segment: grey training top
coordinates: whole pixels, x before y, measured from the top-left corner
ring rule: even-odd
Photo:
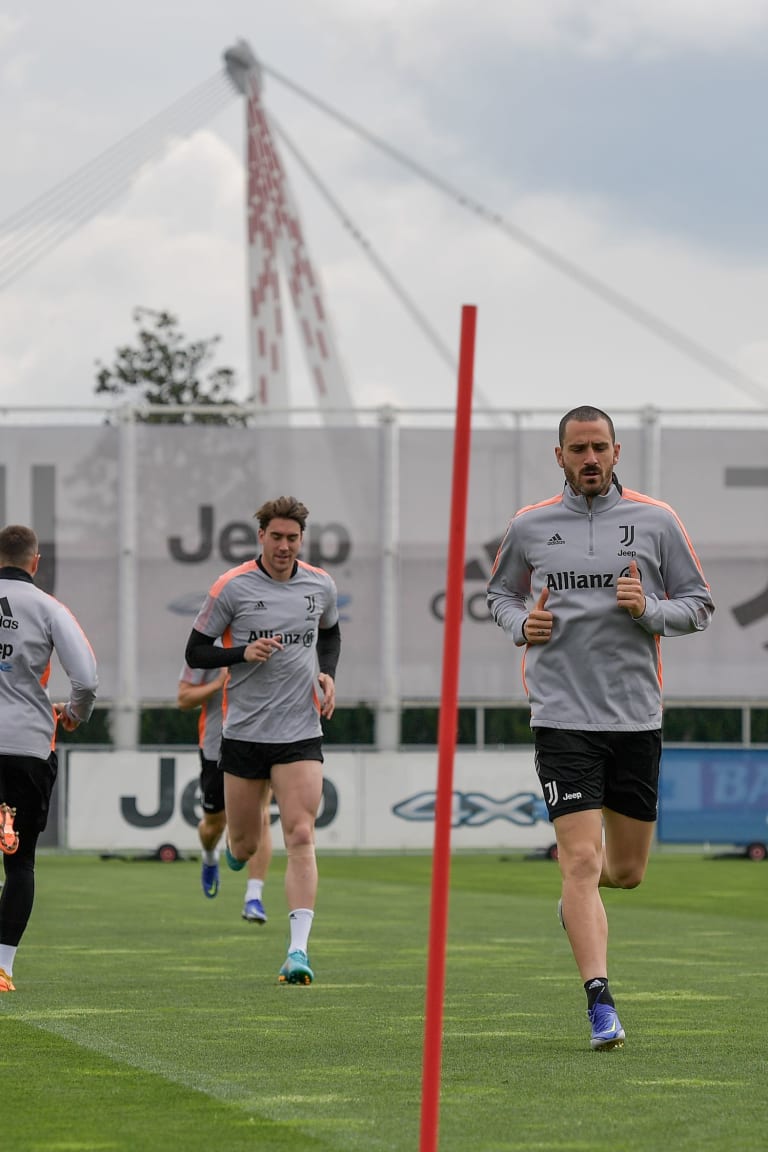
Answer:
[[[326,571],[297,560],[295,572],[288,581],[273,581],[253,560],[225,572],[211,588],[192,627],[210,637],[220,637],[224,647],[240,647],[262,637],[280,636],[283,646],[265,662],[233,664],[224,696],[223,737],[258,742],[294,742],[322,735],[318,689],[316,647],[319,627],[330,628],[338,622],[337,592],[334,581]]]
[[[29,756],[47,760],[54,745],[56,722],[47,689],[53,650],[72,685],[66,710],[80,721],[87,721],[93,709],[98,681],[95,656],[85,635],[71,612],[60,602],[35,586],[31,577],[25,570],[14,567],[0,568],[0,754]]]
[[[498,553],[488,587],[488,606],[493,617],[518,646],[526,643],[522,630],[531,606],[546,586],[550,592],[545,608],[553,613],[553,632],[548,644],[527,646],[522,665],[523,682],[531,708],[531,726],[578,730],[611,731],[653,730],[662,727],[660,636],[680,636],[707,628],[715,608],[694,549],[678,516],[668,505],[620,486],[615,478],[607,494],[592,499],[591,509],[584,495],[575,495],[567,484],[560,495],[520,510],[510,522]],[[635,620],[616,601],[617,577],[629,575],[628,564],[636,560],[646,598],[645,613]]]

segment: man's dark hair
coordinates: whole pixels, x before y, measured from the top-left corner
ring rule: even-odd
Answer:
[[[0,563],[8,566],[23,567],[29,564],[38,551],[38,538],[32,529],[22,525],[8,525],[0,531]]]
[[[307,507],[293,496],[283,496],[264,503],[254,514],[259,523],[260,530],[265,531],[272,519],[288,519],[296,521],[299,525],[303,533],[309,513]]]
[[[608,425],[612,443],[615,443],[615,429],[611,417],[603,411],[593,406],[587,405],[582,405],[571,410],[563,416],[559,424],[558,434],[560,447],[564,445],[566,426],[571,421],[583,422],[604,419]]]

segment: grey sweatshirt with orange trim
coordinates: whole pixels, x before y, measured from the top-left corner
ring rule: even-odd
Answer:
[[[92,713],[98,684],[96,659],[88,641],[74,616],[63,604],[34,585],[32,578],[22,568],[0,568],[0,754],[30,756],[46,760],[53,747],[56,723],[47,688],[51,657],[54,650],[71,683],[68,712],[81,721],[86,721]]]
[[[281,647],[267,663],[237,663],[232,666],[224,700],[223,738],[247,741],[285,743],[321,737],[320,702],[317,691],[317,646],[319,629],[329,629],[339,621],[336,584],[326,571],[298,560],[294,574],[286,581],[275,581],[254,561],[248,561],[225,572],[212,586],[194,622],[193,629],[209,637],[221,637],[224,648],[241,648],[260,637],[281,636]],[[187,647],[187,662],[194,668],[193,655]]]
[[[566,485],[561,495],[519,510],[510,523],[496,558],[488,587],[488,605],[492,616],[517,645],[526,644],[522,629],[529,611],[544,587],[550,589],[545,608],[554,615],[552,635],[547,644],[527,646],[522,665],[523,680],[531,710],[531,726],[588,731],[627,731],[659,729],[662,722],[661,636],[681,636],[707,628],[715,607],[695,551],[679,518],[670,506],[620,485],[615,477],[609,492],[589,502]],[[645,613],[635,620],[616,601],[617,577],[627,574],[631,559],[637,563],[646,598]]]

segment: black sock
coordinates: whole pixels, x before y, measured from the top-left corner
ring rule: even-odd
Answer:
[[[592,1009],[597,1001],[615,1007],[610,991],[607,978],[597,977],[585,982],[584,987],[587,995],[588,1005],[588,1010]]]

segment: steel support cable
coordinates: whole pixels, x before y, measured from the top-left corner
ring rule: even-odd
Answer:
[[[24,208],[2,222],[2,229],[14,229],[13,235],[0,242],[0,246],[6,245],[19,235],[19,224],[34,228],[38,220],[50,217],[68,204],[83,187],[88,188],[96,178],[120,166],[124,166],[132,155],[146,156],[153,139],[165,140],[170,133],[198,120],[201,113],[220,102],[221,97],[210,91],[212,85],[209,81],[126,137],[84,166],[75,173]],[[216,77],[217,85],[222,93],[220,77]]]
[[[169,135],[185,134],[222,107],[221,97],[201,100],[197,97],[189,102],[185,108],[165,120],[159,132],[155,130],[140,137],[134,135],[119,152],[111,155],[106,166],[94,164],[87,166],[88,184],[79,176],[68,185],[60,187],[57,199],[50,199],[39,215],[40,223],[28,224],[24,234],[15,241],[13,236],[0,253],[0,283],[6,283],[90,218],[107,203],[125,191],[126,186],[144,164],[167,149]]]
[[[331,191],[272,114],[270,112],[269,120],[277,135],[342,224],[385,282],[421,332],[455,375],[458,367],[457,358],[435,330],[419,307],[409,295],[360,229],[351,219]],[[476,388],[475,393],[481,407],[493,407],[480,389]]]
[[[122,151],[135,139],[159,127],[162,130],[166,121],[185,109],[191,102],[207,97],[210,92],[221,88],[225,73],[220,71],[151,118],[93,159],[85,164],[68,177],[3,220],[2,228],[16,227],[30,216],[45,212],[49,204],[55,201],[73,185],[83,179],[88,179],[90,173],[103,162]]]
[[[492,210],[460,191],[416,160],[376,135],[348,116],[270,67],[260,62],[260,66],[265,73],[356,134],[466,209],[502,231],[523,247],[603,302],[712,374],[724,380],[764,405],[768,404],[768,387],[754,379],[720,356],[598,278],[585,269]]]
[[[165,151],[172,136],[188,134],[221,110],[235,98],[223,72],[220,72],[83,167],[70,177],[0,224],[0,230],[18,228],[0,242],[0,288],[4,287],[93,216],[108,203],[121,195],[142,166]]]
[[[456,357],[431,326],[426,317],[397,281],[393,273],[373,248],[372,244],[347,214],[333,194],[277,121],[271,112],[270,121],[279,137],[314,186],[352,237],[372,263],[427,339],[450,368],[455,370],[457,366]]]
[[[0,251],[0,287],[9,283],[109,203],[123,193],[142,166],[167,150],[169,136],[187,133],[199,125],[203,116],[207,118],[220,107],[209,102],[203,105],[197,104],[189,109],[190,114],[186,120],[176,119],[168,122],[163,135],[134,143],[120,156],[112,160],[109,168],[92,171],[90,185],[73,186],[67,198],[58,204],[53,215],[43,220],[32,229],[28,225],[26,233]]]

